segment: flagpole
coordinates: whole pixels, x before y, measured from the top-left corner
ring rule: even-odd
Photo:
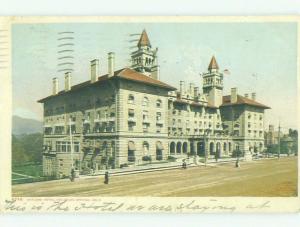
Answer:
[[[71,126],[72,128],[71,123],[71,118],[69,118],[69,129],[70,139],[71,153],[71,169],[73,169],[74,162],[73,159],[73,146],[72,133]]]

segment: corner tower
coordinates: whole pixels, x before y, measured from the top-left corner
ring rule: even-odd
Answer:
[[[216,60],[214,56],[213,56],[208,67],[208,72],[203,74],[203,92],[207,97],[208,102],[212,105],[218,107],[222,104],[223,94],[223,74],[219,72],[219,67]]]
[[[146,75],[155,79],[159,80],[159,67],[157,63],[157,52],[158,48],[154,49],[152,49],[151,44],[145,29],[142,31],[139,41],[137,45],[137,50],[131,53],[131,61],[132,63],[131,68]]]

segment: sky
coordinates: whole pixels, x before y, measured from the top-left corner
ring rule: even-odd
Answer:
[[[60,90],[64,87],[64,74],[58,71],[58,32],[74,31],[74,62],[72,80],[73,85],[90,79],[90,61],[97,58],[100,62],[100,74],[107,74],[107,53],[113,51],[116,56],[116,69],[129,66],[131,47],[136,45],[134,40],[140,37],[132,34],[140,34],[144,28],[147,32],[153,48],[158,47],[158,59],[160,67],[160,80],[179,88],[179,81],[194,82],[197,86],[202,87],[201,73],[206,72],[211,56],[215,56],[221,71],[228,69],[231,75],[224,75],[224,95],[229,94],[232,87],[237,87],[239,94],[256,92],[257,101],[269,106],[273,109],[266,110],[265,126],[272,124],[278,125],[279,121],[284,128],[297,128],[297,24],[292,22],[260,23],[218,23],[192,23],[71,23],[49,24],[14,24],[12,30],[12,65],[13,87],[13,114],[26,118],[42,120],[43,116],[43,107],[37,100],[52,94],[52,77],[58,77]]]

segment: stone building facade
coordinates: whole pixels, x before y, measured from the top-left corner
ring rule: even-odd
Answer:
[[[211,60],[207,72],[203,74],[203,92],[192,83],[188,85],[181,81],[179,90],[161,81],[157,56],[157,48],[153,49],[147,34],[144,29],[137,46],[138,50],[132,53],[132,67],[114,70],[114,53],[108,53],[108,73],[99,77],[99,61],[96,59],[91,62],[90,80],[76,85],[71,85],[72,77],[71,73],[65,73],[64,90],[59,91],[58,79],[54,77],[52,95],[38,101],[44,105],[44,135],[43,170],[45,175],[53,175],[59,177],[69,175],[71,168],[75,168],[79,173],[84,174],[105,169],[118,168],[129,165],[144,165],[151,162],[166,162],[170,157],[175,157],[180,160],[192,155],[200,157],[214,158],[230,157],[236,149],[244,156],[263,150],[264,132],[263,134],[264,110],[270,108],[255,101],[255,93],[251,98],[238,95],[236,87],[232,89],[230,96],[223,96],[223,75],[220,71],[215,56]]]

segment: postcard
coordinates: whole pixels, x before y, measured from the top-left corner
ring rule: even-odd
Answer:
[[[5,213],[78,212],[220,213],[242,212],[246,213],[295,212],[300,211],[298,155],[299,24],[300,18],[295,16],[255,17],[185,17],[181,16],[125,17],[0,17],[0,70],[1,74],[0,93],[1,116],[0,121],[0,211]]]

